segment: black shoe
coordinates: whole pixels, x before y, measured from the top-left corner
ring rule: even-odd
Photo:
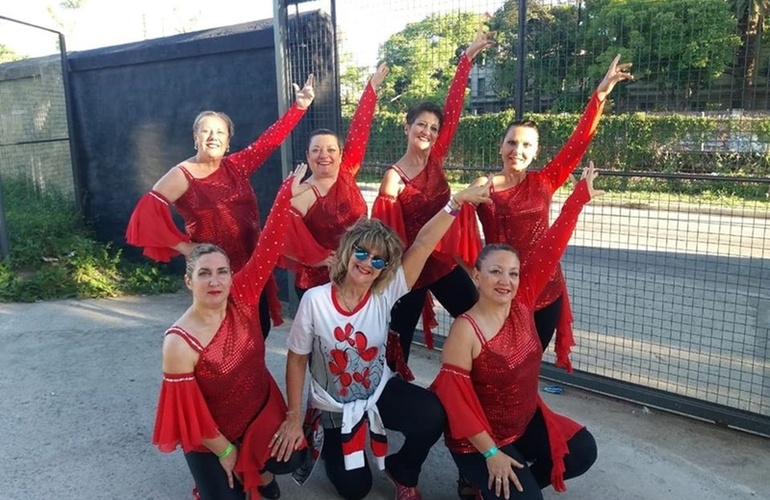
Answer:
[[[258,490],[261,496],[266,499],[275,500],[280,499],[281,493],[279,486],[275,477],[274,476],[272,481],[266,485],[258,486]]]
[[[461,500],[476,500],[478,497],[478,489],[470,483],[467,479],[462,476],[459,476],[457,482],[457,494]]]

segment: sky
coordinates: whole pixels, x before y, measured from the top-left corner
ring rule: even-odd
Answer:
[[[67,12],[57,8],[65,28],[57,24],[47,10],[50,5],[56,8],[61,0],[0,0],[0,15],[65,32],[68,51],[85,50],[177,34],[182,31],[193,31],[241,23],[273,17],[273,0],[259,0],[248,2],[241,0],[85,0],[81,9]],[[425,0],[418,2],[411,0],[337,0],[338,25],[344,35],[343,50],[352,54],[352,62],[357,65],[375,66],[379,44],[411,22],[419,21],[432,12],[442,12],[460,10],[491,13],[502,4],[502,0]],[[0,42],[19,54],[33,57],[57,52],[55,35],[0,20]],[[302,3],[302,10],[318,9],[329,10],[330,1],[317,1]]]

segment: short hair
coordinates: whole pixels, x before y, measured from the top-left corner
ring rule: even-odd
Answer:
[[[530,128],[534,130],[539,138],[539,131],[538,126],[536,122],[532,120],[516,120],[509,123],[506,127],[502,135],[500,140],[503,141],[510,130],[515,127],[519,127]]]
[[[206,110],[199,113],[196,117],[193,124],[193,133],[196,134],[201,122],[204,118],[212,116],[222,119],[226,123],[228,130],[228,135],[231,139],[234,135],[234,124],[230,117],[223,112],[216,111],[210,110]]]
[[[315,136],[327,135],[334,136],[338,143],[339,148],[342,149],[343,145],[343,141],[339,135],[331,129],[323,128],[314,129],[310,134],[308,138],[307,145],[307,149],[309,152],[310,144]]]
[[[434,114],[438,119],[440,129],[443,123],[443,112],[441,108],[433,102],[428,101],[424,101],[414,104],[408,111],[406,117],[406,122],[408,125],[412,125],[420,114],[426,112]]]
[[[363,217],[346,231],[341,240],[336,255],[335,263],[330,269],[330,280],[340,287],[348,273],[348,264],[356,246],[362,247],[372,251],[382,251],[381,257],[387,260],[388,264],[375,279],[371,288],[374,293],[380,293],[394,277],[401,266],[404,248],[400,238],[392,229],[377,219],[368,219]]]
[[[196,245],[194,248],[186,257],[186,262],[185,275],[187,278],[191,278],[196,265],[199,259],[204,255],[215,253],[221,253],[227,260],[229,266],[229,258],[224,250],[220,247],[216,245],[208,243]]]
[[[504,251],[512,253],[520,260],[520,256],[518,251],[515,248],[508,244],[502,243],[493,243],[484,246],[478,255],[474,266],[477,270],[481,270],[481,265],[492,252],[500,251]]]

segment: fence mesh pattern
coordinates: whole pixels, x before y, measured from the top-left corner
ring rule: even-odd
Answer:
[[[587,101],[615,55],[634,63],[635,82],[615,88],[588,155],[603,173],[597,184],[609,194],[586,207],[562,262],[575,318],[576,345],[572,360],[579,371],[743,411],[770,418],[770,374],[768,352],[770,332],[770,243],[768,229],[770,118],[768,111],[769,44],[764,28],[770,11],[765,2],[678,0],[660,2],[648,0],[528,1],[522,115],[539,123],[541,152],[532,168],[539,168],[564,145]],[[486,172],[500,170],[498,145],[506,124],[515,117],[519,1],[469,0],[437,0],[417,3],[338,0],[333,6],[327,2],[303,2],[303,8],[336,8],[336,22],[342,133],[368,76],[382,59],[392,70],[382,87],[365,166],[359,178],[365,196],[372,203],[384,169],[399,159],[405,148],[403,129],[404,111],[418,99],[442,103],[458,56],[472,39],[480,22],[496,32],[497,45],[476,60],[468,85],[465,112],[444,168],[455,190]],[[555,195],[550,214],[553,221],[570,189],[567,185]],[[445,334],[452,319],[437,305],[441,334]]]

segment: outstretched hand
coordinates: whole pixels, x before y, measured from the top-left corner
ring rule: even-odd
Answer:
[[[634,77],[629,71],[633,63],[625,63],[619,64],[621,55],[619,53],[613,60],[610,65],[607,72],[597,88],[597,93],[600,101],[604,101],[617,83],[623,81],[633,81]]]
[[[382,62],[378,67],[374,74],[370,77],[370,81],[375,91],[376,91],[389,73],[389,69],[386,63]]]
[[[582,171],[581,180],[586,180],[588,192],[592,200],[593,199],[602,195],[605,194],[605,190],[599,190],[595,189],[594,184],[594,180],[598,177],[599,173],[595,168],[593,161],[589,161],[589,164],[587,168]]]
[[[308,168],[307,164],[303,162],[298,164],[294,171],[290,174],[291,180],[291,187],[292,199],[311,189],[310,185],[301,182],[306,174]]]
[[[303,110],[308,108],[314,99],[314,91],[313,86],[314,80],[314,76],[311,72],[308,76],[307,80],[301,90],[296,83],[292,84],[295,94],[295,100],[298,107]]]
[[[487,204],[492,202],[490,196],[490,192],[492,185],[493,174],[491,174],[487,177],[487,181],[481,185],[475,185],[471,184],[470,186],[459,192],[454,197],[457,202],[461,204],[468,202],[477,205],[481,203]]]
[[[478,54],[495,44],[494,38],[495,32],[491,31],[485,32],[483,23],[481,22],[477,31],[476,37],[466,50],[465,53],[469,60],[473,61]]]

